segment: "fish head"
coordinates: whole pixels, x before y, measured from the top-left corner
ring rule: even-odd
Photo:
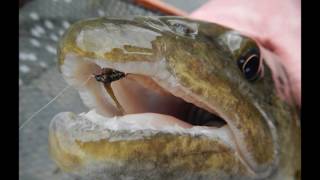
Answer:
[[[56,163],[63,169],[69,172],[88,176],[109,178],[128,177],[143,178],[152,177],[160,179],[198,178],[219,179],[300,179],[300,132],[299,117],[289,98],[291,92],[287,88],[287,79],[285,71],[274,55],[253,39],[222,25],[178,17],[131,17],[129,18],[98,18],[81,21],[72,25],[61,40],[58,51],[59,69],[66,81],[77,89],[84,103],[92,110],[78,115],[68,112],[60,113],[54,117],[50,125],[49,138],[50,153]],[[103,68],[111,68],[127,75],[123,78],[111,83],[112,95],[106,91],[105,84],[97,81],[92,75],[101,73]],[[122,106],[123,112],[118,109],[117,103]]]

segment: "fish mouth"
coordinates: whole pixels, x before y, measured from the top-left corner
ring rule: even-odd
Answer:
[[[172,125],[177,124],[184,128],[191,128],[195,126],[200,126],[212,128],[219,128],[229,125],[222,117],[217,114],[214,109],[210,108],[200,99],[176,80],[165,68],[161,70],[162,62],[154,62],[149,64],[145,63],[129,63],[125,64],[109,63],[105,61],[98,60],[95,62],[85,60],[81,60],[71,54],[66,60],[62,68],[63,74],[70,74],[64,77],[68,83],[78,88],[81,97],[84,103],[89,107],[96,110],[97,113],[105,117],[121,117],[132,114],[141,114],[148,113],[161,116],[166,116],[162,119]],[[94,77],[95,74],[99,74],[103,68],[111,68],[126,73],[125,77],[111,83],[111,87],[114,94],[114,100],[102,82],[98,82]],[[139,71],[144,68],[148,70]],[[120,109],[117,105],[117,102],[121,107]],[[163,74],[159,75],[160,70]],[[156,71],[154,67],[159,68]]]
[[[109,116],[124,116],[130,114],[136,114],[151,113],[155,116],[164,115],[168,117],[159,118],[159,121],[163,121],[173,125],[177,124],[185,128],[190,128],[194,126],[203,126],[219,128],[226,125],[226,121],[219,116],[212,110],[207,110],[200,107],[205,107],[199,102],[198,102],[193,98],[184,99],[186,94],[184,90],[174,90],[170,92],[166,89],[173,88],[166,85],[160,86],[155,80],[154,78],[144,75],[128,73],[124,78],[112,83],[110,90],[103,81],[100,85],[104,85],[105,91],[112,100],[108,99],[108,103],[112,104],[116,110],[112,110],[111,115],[108,110],[100,109],[100,113]],[[102,71],[99,67],[98,71]],[[92,87],[88,86],[89,90]],[[103,96],[102,94],[97,96]]]
[[[125,173],[130,176],[136,176],[146,180],[152,175],[157,174],[164,179],[168,179],[163,174],[179,179],[181,174],[189,174],[192,179],[231,179],[236,176],[240,179],[250,179],[266,177],[271,173],[276,164],[274,160],[277,155],[274,140],[266,120],[269,119],[261,109],[239,91],[232,91],[232,84],[214,74],[210,74],[211,79],[206,79],[207,75],[199,72],[196,57],[189,62],[175,64],[161,52],[168,48],[162,41],[154,41],[158,38],[166,38],[157,31],[149,30],[129,21],[117,27],[120,22],[108,23],[102,23],[98,21],[75,24],[62,39],[59,50],[59,64],[60,70],[68,84],[77,89],[83,101],[91,110],[86,113],[76,114],[68,112],[57,114],[51,122],[49,130],[49,149],[54,161],[64,170],[77,173],[97,171],[109,174]],[[111,83],[114,97],[109,93],[104,84],[100,82],[94,77],[105,68],[112,69],[124,73],[125,77]],[[144,172],[138,175],[134,173],[140,170]],[[152,170],[147,172],[151,163]],[[190,65],[192,73],[187,71]],[[170,62],[178,67],[171,67]]]
[[[134,147],[129,142],[150,139],[158,139],[159,134],[172,136],[172,139],[188,138],[198,144],[196,149],[187,150],[192,147],[182,147],[181,154],[187,153],[189,157],[210,152],[210,157],[219,157],[223,154],[228,154],[229,165],[225,165],[226,159],[210,161],[211,165],[196,170],[184,167],[184,172],[201,173],[206,173],[210,172],[212,176],[205,177],[230,176],[234,175],[248,177],[255,176],[254,172],[248,164],[241,151],[238,147],[238,143],[227,121],[218,115],[216,111],[203,102],[201,98],[195,95],[180,83],[166,69],[165,64],[161,61],[149,63],[111,63],[104,60],[83,58],[71,53],[67,55],[61,68],[65,79],[69,84],[77,88],[83,101],[91,110],[87,113],[77,115],[68,112],[60,113],[54,117],[51,123],[49,133],[49,145],[50,153],[56,163],[66,171],[77,173],[87,171],[88,166],[92,166],[93,159],[107,159],[118,162],[124,160],[116,155],[109,156],[110,152],[106,151],[103,155],[92,152],[83,152],[87,147],[86,143],[97,143],[128,142],[127,149]],[[124,110],[120,111],[115,102],[107,92],[103,83],[97,81],[93,75],[101,72],[101,68],[111,68],[126,73],[125,77],[117,81],[112,82],[111,86],[115,97]],[[185,164],[177,166],[170,164],[176,161],[172,160],[167,166],[173,166],[174,171],[166,166],[166,173],[178,172]],[[199,164],[199,158],[194,158],[193,163]],[[93,149],[101,149],[100,144]],[[172,152],[181,153],[176,148]],[[152,149],[148,151],[155,152],[159,149]],[[207,146],[214,141],[215,145]],[[118,149],[120,154],[123,149]],[[150,156],[147,152],[144,156]],[[86,167],[79,170],[82,166]],[[109,143],[107,148],[111,147]]]

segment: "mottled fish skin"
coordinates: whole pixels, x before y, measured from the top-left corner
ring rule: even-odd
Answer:
[[[173,75],[182,86],[188,89],[195,95],[202,98],[208,106],[213,106],[218,114],[228,121],[228,125],[243,136],[244,145],[240,150],[250,152],[251,161],[244,165],[237,153],[218,139],[211,139],[180,134],[157,133],[141,140],[132,140],[110,141],[106,139],[89,142],[75,141],[73,146],[68,149],[59,148],[59,143],[63,142],[64,135],[51,133],[49,138],[52,157],[60,166],[67,171],[75,173],[80,171],[90,163],[105,164],[103,172],[95,172],[93,167],[91,174],[105,174],[101,177],[116,178],[121,176],[126,177],[161,179],[215,179],[300,179],[300,120],[296,110],[286,101],[279,97],[270,68],[264,63],[264,76],[256,81],[249,81],[244,77],[237,64],[237,60],[249,48],[261,48],[258,43],[234,30],[217,24],[177,17],[133,17],[131,18],[101,18],[85,20],[72,25],[61,41],[59,47],[59,67],[64,64],[65,56],[70,53],[86,58],[90,61],[98,59],[107,61],[111,63],[144,62],[152,62],[165,60],[167,70]],[[112,33],[113,38],[124,34],[127,41],[116,40],[101,44],[92,42],[88,39],[80,45],[76,41],[83,31],[97,30],[102,40],[105,33]],[[135,34],[125,33],[129,29],[136,29]],[[70,116],[70,121],[76,120]],[[234,136],[238,140],[242,137]]]

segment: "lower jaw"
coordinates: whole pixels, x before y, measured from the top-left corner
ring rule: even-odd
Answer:
[[[157,134],[170,134],[178,136],[180,135],[195,136],[200,136],[209,139],[218,140],[233,149],[236,148],[232,138],[231,132],[228,126],[219,127],[199,126],[193,126],[171,116],[154,113],[147,113],[131,114],[120,116],[106,117],[99,114],[94,110],[92,110],[87,113],[83,113],[76,115],[70,112],[66,112],[60,113],[53,118],[51,128],[55,132],[59,133],[64,130],[65,130],[64,134],[69,134],[75,137],[76,134],[77,139],[84,142],[89,141],[97,141],[107,139],[110,141],[119,140],[125,140],[127,141],[137,139],[144,139]],[[112,134],[109,132],[115,132]]]
[[[240,178],[248,176],[249,172],[238,157],[232,140],[230,137],[230,131],[227,126],[219,128],[194,126],[195,127],[184,127],[180,125],[173,126],[165,123],[158,124],[161,118],[166,119],[165,115],[150,113],[127,115],[117,117],[107,118],[98,114],[93,110],[89,112],[77,115],[70,113],[61,113],[55,116],[50,125],[49,136],[49,147],[50,153],[53,159],[63,170],[83,176],[91,176],[115,179],[121,175],[125,177],[133,176],[137,178],[150,177],[175,179],[193,177],[209,177],[222,179],[226,179],[235,175]],[[139,127],[139,122],[145,125]]]

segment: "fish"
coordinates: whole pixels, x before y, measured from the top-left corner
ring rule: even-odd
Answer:
[[[49,127],[49,152],[52,159],[63,171],[91,179],[215,179],[221,180],[242,179],[248,180],[259,179],[284,180],[301,179],[301,136],[299,111],[294,104],[291,91],[288,85],[288,77],[281,63],[275,60],[274,55],[255,40],[231,28],[218,24],[181,17],[171,16],[135,16],[131,17],[104,17],[81,20],[70,26],[59,43],[58,52],[58,64],[59,70],[66,82],[78,90],[80,97],[89,110],[79,114],[71,112],[62,112],[53,117]]]

